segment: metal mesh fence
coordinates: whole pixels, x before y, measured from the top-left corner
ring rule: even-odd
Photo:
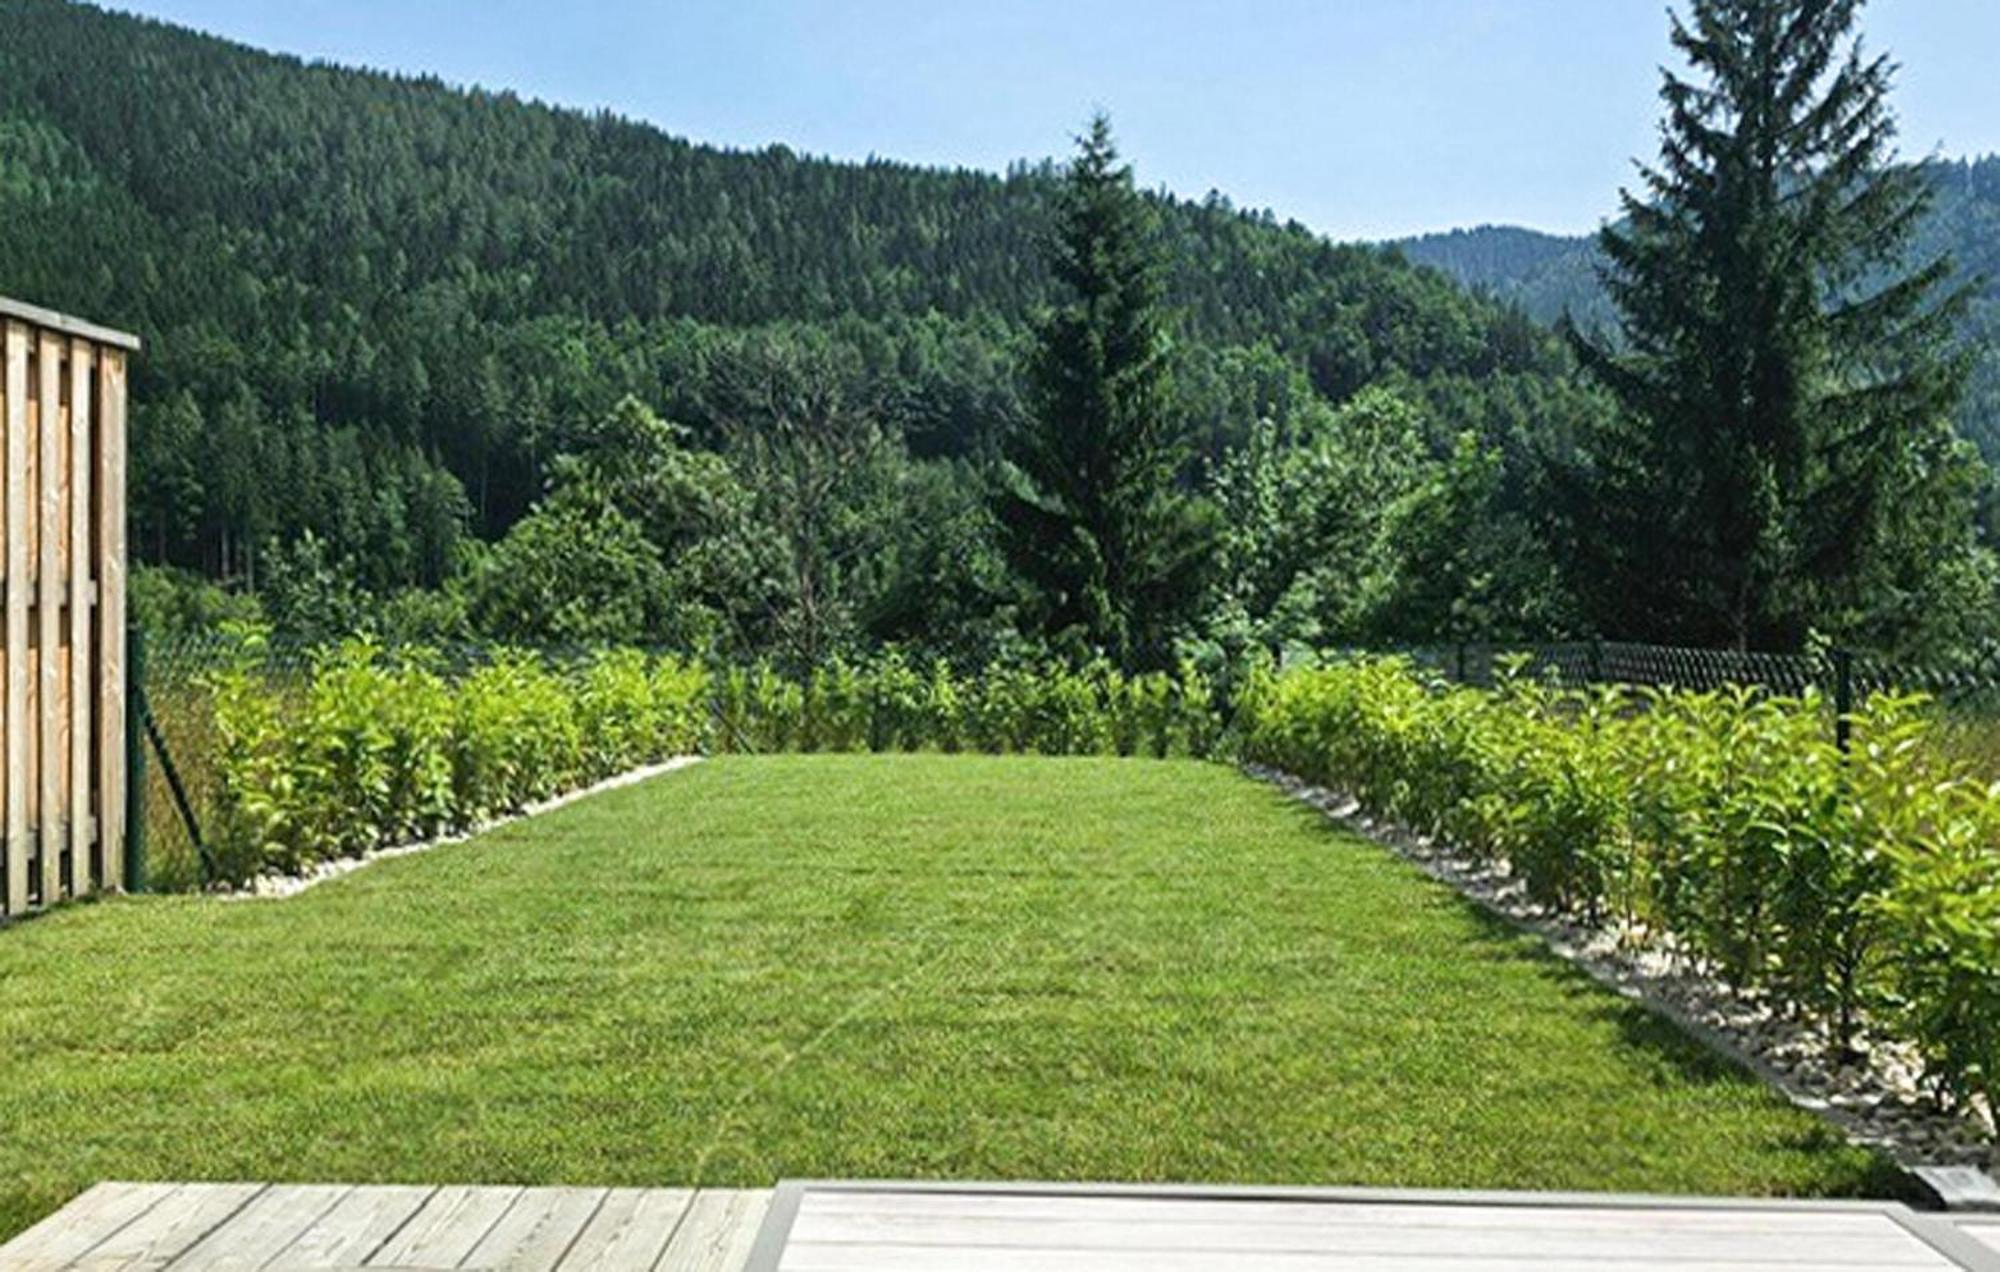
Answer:
[[[1800,696],[1815,688],[1826,698],[1857,701],[1875,693],[1920,694],[1956,707],[2000,711],[2000,660],[1989,654],[1941,665],[1898,661],[1831,648],[1819,653],[1785,654],[1602,641],[1537,644],[1464,643],[1415,647],[1404,651],[1411,659],[1459,683],[1491,687],[1509,662],[1519,662],[1522,674],[1572,687],[1624,684],[1704,692],[1731,686],[1757,687],[1785,696]]]
[[[161,890],[186,890],[200,885],[209,876],[202,859],[201,826],[215,805],[217,765],[223,748],[213,709],[211,677],[244,655],[239,639],[219,633],[145,635],[133,641],[141,681],[133,705],[137,725],[147,728],[137,812],[150,885]],[[311,664],[310,649],[281,643],[271,646],[265,660],[271,694],[283,698],[305,684]]]
[[[2000,659],[1977,657],[1946,666],[1891,661],[1833,649],[1814,654],[1777,654],[1600,641],[1535,644],[1463,643],[1405,648],[1399,652],[1453,682],[1491,688],[1509,670],[1569,687],[1624,685],[1707,691],[1743,685],[1790,697],[1817,691],[1825,702],[1830,729],[1875,693],[1922,694],[1933,700],[1935,742],[1975,769],[2000,779]],[[215,675],[250,655],[241,636],[213,633],[150,635],[143,642],[142,724],[151,724],[138,806],[152,883],[163,890],[196,887],[206,880],[200,828],[215,805],[218,764],[225,741],[217,730],[212,695]],[[303,697],[319,652],[312,645],[266,639],[254,654],[259,681],[275,700],[281,717]],[[497,646],[460,645],[423,651],[422,657],[450,680],[493,661]],[[732,750],[757,750],[750,739],[732,736],[733,722],[718,708],[712,710],[716,741]],[[580,647],[548,647],[531,651],[558,667],[582,661],[594,651]]]
[[[201,888],[219,874],[207,858],[218,799],[218,767],[227,743],[217,726],[214,698],[216,675],[248,660],[282,721],[300,711],[317,662],[331,651],[326,647],[298,641],[215,632],[135,634],[140,683],[135,703],[135,723],[148,731],[140,740],[144,761],[134,812],[141,822],[148,881],[154,890],[175,891]],[[493,662],[504,648],[497,645],[459,644],[416,648],[384,647],[387,658],[414,657],[451,682]],[[601,652],[589,646],[547,646],[508,649],[531,654],[558,671],[577,666]],[[733,734],[726,741],[732,750],[754,749]],[[713,726],[726,734],[730,723],[717,715]],[[646,647],[646,654],[672,654],[673,650]]]
[[[1794,697],[1816,687],[1831,694],[1837,674],[1837,656],[1790,655],[1612,642],[1570,642],[1530,645],[1473,643],[1412,649],[1413,659],[1457,682],[1491,688],[1499,680],[1503,666],[1519,662],[1521,674],[1570,687],[1623,684],[1705,692],[1729,686],[1752,686]],[[1882,688],[1895,678],[1884,675]]]
[[[1573,688],[1615,684],[1703,692],[1743,686],[1791,698],[1816,692],[1825,704],[1828,726],[1846,743],[1848,718],[1874,695],[1922,696],[1930,701],[1929,743],[1975,771],[2000,781],[2000,656],[1988,650],[1947,663],[1901,661],[1834,648],[1815,653],[1782,654],[1601,641],[1540,644],[1461,643],[1404,650],[1414,661],[1456,683],[1492,688],[1509,665],[1519,664],[1518,673]]]

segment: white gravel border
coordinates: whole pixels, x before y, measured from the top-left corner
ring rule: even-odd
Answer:
[[[1868,1064],[1844,1069],[1829,1063],[1829,1041],[1823,1032],[1780,1018],[1766,1004],[1702,973],[1658,939],[1608,926],[1596,928],[1530,902],[1521,883],[1505,869],[1364,813],[1358,800],[1266,766],[1245,763],[1243,771],[1322,811],[1331,821],[1390,850],[1512,926],[1541,938],[1553,952],[1623,997],[1640,1002],[1762,1078],[1797,1106],[1820,1115],[1858,1144],[1880,1149],[1904,1167],[1994,1167],[2000,1147],[1991,1140],[1991,1114],[1982,1110],[1957,1115],[1940,1109],[1918,1087],[1918,1063],[1908,1050],[1870,1039]]]
[[[226,901],[280,900],[300,894],[324,882],[349,875],[378,861],[426,852],[438,847],[461,843],[488,831],[553,811],[595,795],[648,780],[701,762],[701,755],[685,755],[623,773],[590,786],[529,805],[521,811],[483,822],[466,830],[423,841],[380,848],[354,857],[343,857],[316,863],[301,874],[271,872],[256,877],[241,887],[218,889],[211,895]]]

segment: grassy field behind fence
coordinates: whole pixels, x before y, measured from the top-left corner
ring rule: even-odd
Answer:
[[[1221,766],[1185,761],[898,755],[722,758],[426,855],[394,859],[282,903],[154,897],[78,906],[8,931],[0,950],[0,1236],[101,1178],[762,1185],[784,1175],[1167,1180],[1828,1195],[1893,1188],[1883,1164],[1761,1085],[1372,845],[1336,831],[1315,812]]]

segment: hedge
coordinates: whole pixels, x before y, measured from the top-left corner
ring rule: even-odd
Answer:
[[[1373,812],[1509,868],[1536,902],[1660,942],[1785,1013],[1822,1026],[1832,1046],[1849,1054],[1870,1034],[1915,1045],[1935,1094],[1948,1104],[1993,1107],[2000,1082],[2000,788],[1980,782],[1932,741],[1933,724],[1920,697],[1875,696],[1851,717],[1851,750],[1839,750],[1824,702],[1749,691],[1560,690],[1511,674],[1492,690],[1449,686],[1401,659],[1361,657],[1256,679],[1245,695],[1240,722],[1244,756],[1348,793]]]
[[[696,752],[919,750],[1144,755],[1208,755],[1218,742],[1218,713],[1211,688],[1198,671],[1125,676],[1106,666],[1011,665],[968,677],[941,663],[920,669],[893,652],[862,662],[835,661],[806,677],[789,677],[769,666],[713,670],[677,657],[618,649],[560,658],[525,650],[483,651],[470,665],[452,671],[437,652],[350,641],[297,658],[276,658],[262,633],[247,630],[172,698],[179,735],[200,740],[202,755],[179,757],[200,779],[201,819],[210,860],[204,880],[182,869],[182,882],[239,882],[266,871],[298,872],[316,862],[459,830],[649,763]]]

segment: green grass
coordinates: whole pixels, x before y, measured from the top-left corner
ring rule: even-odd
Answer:
[[[1336,832],[1309,810],[1222,767],[1183,762],[934,757],[725,758],[430,854],[387,862],[283,904],[159,898],[75,907],[0,933],[0,1236],[12,1232],[98,1178],[764,1184],[784,1175],[1280,1182],[1836,1195],[1888,1188],[1883,1163],[1376,848]]]

